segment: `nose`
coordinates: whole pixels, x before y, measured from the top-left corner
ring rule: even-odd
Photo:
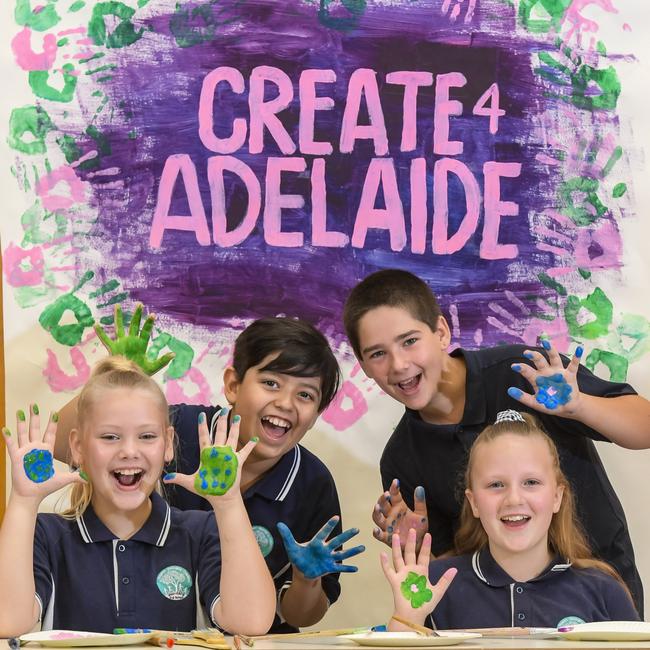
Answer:
[[[407,356],[400,349],[399,351],[395,351],[390,355],[391,371],[395,373],[403,372],[408,369],[409,365],[409,361]]]
[[[274,404],[279,408],[286,411],[291,409],[292,405],[291,391],[282,389],[276,393],[274,400]]]
[[[505,504],[510,506],[514,505],[518,505],[522,503],[521,494],[520,490],[518,485],[513,484],[508,487],[505,496]]]
[[[139,456],[139,448],[137,440],[128,437],[122,439],[120,446],[120,457],[125,458],[131,458]]]

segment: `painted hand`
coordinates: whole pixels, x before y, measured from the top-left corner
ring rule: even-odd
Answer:
[[[218,507],[240,496],[241,467],[259,440],[254,437],[238,451],[240,420],[238,415],[233,416],[229,432],[228,429],[228,409],[223,408],[218,420],[214,444],[210,440],[210,435],[205,413],[199,413],[198,428],[199,443],[201,450],[199,467],[194,475],[176,474],[167,474],[163,479],[165,483],[179,485],[190,491],[207,499],[213,507]]]
[[[133,361],[149,375],[153,375],[172,361],[175,357],[175,353],[167,353],[157,359],[150,359],[146,354],[154,323],[155,318],[153,314],[148,315],[140,331],[140,325],[143,313],[143,305],[138,302],[129,325],[128,333],[124,332],[123,315],[120,306],[116,304],[114,312],[115,338],[111,339],[103,328],[97,322],[94,327],[96,334],[111,355],[121,355]]]
[[[353,528],[349,529],[336,536],[328,542],[325,541],[336,525],[339,520],[339,516],[333,516],[308,543],[301,544],[297,543],[288,527],[282,522],[278,523],[277,527],[290,560],[294,567],[308,579],[315,579],[330,573],[345,572],[355,572],[359,569],[355,566],[341,564],[343,560],[358,554],[366,550],[363,545],[342,551],[335,550],[358,533],[359,529]]]
[[[435,586],[430,583],[428,579],[431,545],[431,537],[429,533],[424,534],[419,553],[416,552],[416,531],[412,528],[408,532],[402,552],[399,533],[394,533],[392,539],[392,567],[387,553],[381,552],[381,562],[383,571],[392,589],[394,601],[394,614],[415,623],[422,623],[435,608],[444,595],[457,572],[456,568],[451,568],[446,571]]]
[[[2,428],[3,436],[10,459],[12,471],[12,493],[19,497],[33,499],[36,504],[48,495],[71,483],[84,481],[77,472],[57,472],[53,465],[53,447],[55,439],[58,416],[53,413],[42,435],[40,429],[40,417],[38,408],[35,404],[30,407],[29,424],[26,419],[25,414],[21,409],[17,413],[17,434],[13,436],[7,428]]]
[[[390,486],[388,491],[383,493],[379,498],[373,510],[372,517],[376,527],[373,531],[373,537],[391,547],[393,533],[398,533],[401,540],[406,540],[408,532],[412,527],[416,532],[416,548],[418,550],[425,534],[428,530],[428,519],[424,487],[418,486],[414,492],[414,510],[409,509],[402,497],[398,479],[394,479]]]
[[[565,369],[561,356],[548,340],[544,339],[541,346],[547,351],[548,359],[539,351],[531,350],[526,350],[523,355],[532,361],[534,365],[515,364],[511,366],[514,371],[519,373],[530,383],[534,390],[534,394],[528,394],[515,387],[510,387],[507,392],[511,397],[532,409],[542,412],[565,417],[575,416],[580,406],[580,393],[577,382],[577,374],[583,351],[582,345],[577,347],[574,355]]]

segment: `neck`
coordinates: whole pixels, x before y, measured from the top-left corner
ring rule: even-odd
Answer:
[[[241,476],[241,493],[243,494],[253,485],[258,481],[280,460],[276,458],[266,458],[258,459],[254,458],[254,450],[242,467]]]
[[[118,538],[122,540],[127,540],[140,530],[149,517],[152,509],[151,499],[147,498],[140,507],[135,510],[128,511],[114,510],[105,507],[100,503],[93,499],[92,504],[96,515],[109,530]]]
[[[423,420],[432,424],[455,424],[461,422],[464,413],[466,394],[466,365],[463,357],[456,357],[446,356],[435,396],[427,406],[419,412]]]
[[[514,552],[496,547],[490,542],[490,552],[494,559],[505,572],[517,582],[527,582],[540,575],[552,560],[552,556],[549,550],[546,536],[539,544],[532,548],[521,552]]]

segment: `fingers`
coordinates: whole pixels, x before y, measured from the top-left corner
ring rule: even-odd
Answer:
[[[129,325],[129,330],[128,332],[129,336],[134,336],[138,335],[143,311],[143,307],[142,303],[137,303]]]
[[[48,486],[51,487],[53,492],[69,485],[76,483],[83,484],[88,482],[83,479],[77,471],[71,472],[56,472],[52,478],[48,482]]]
[[[312,541],[317,541],[324,542],[336,526],[340,518],[339,516],[333,516],[325,523],[321,529],[317,532]]]
[[[10,431],[7,427],[2,427],[2,436],[8,451],[11,457],[11,455],[16,444],[15,438],[12,435]]]
[[[42,443],[42,436],[40,430],[40,411],[38,405],[35,403],[30,406],[29,429],[29,443]]]
[[[230,446],[232,449],[237,450],[239,441],[239,434],[241,421],[241,417],[236,414],[231,419],[230,427],[227,436],[226,445]],[[223,418],[226,420],[227,424],[227,418]]]
[[[549,369],[549,362],[543,354],[537,350],[532,350],[528,349],[524,351],[523,356],[533,362],[535,368],[539,371],[543,371]]]
[[[169,473],[164,476],[162,480],[164,484],[173,484],[178,485],[182,487],[190,492],[195,493],[194,484],[194,476],[190,475],[173,473]]]
[[[372,532],[373,537],[380,542],[390,546],[391,542],[392,536],[389,536],[386,532],[381,529],[376,527]]]
[[[259,437],[254,437],[246,443],[237,453],[240,463],[240,467],[244,463],[259,441]]]
[[[387,524],[387,520],[381,509],[380,505],[378,503],[373,507],[372,518],[374,523],[383,530],[386,530]]]
[[[43,438],[43,443],[49,446],[53,447],[56,440],[56,434],[58,419],[58,412],[54,412],[50,415]]]
[[[114,308],[115,337],[120,338],[124,337],[125,331],[124,333],[123,314],[120,305],[116,304]]]
[[[142,341],[147,342],[149,341],[154,326],[155,318],[155,314],[149,314],[146,319],[139,336]]]
[[[577,374],[584,351],[583,345],[578,345],[573,356],[570,361],[566,369],[570,373],[573,375]]]
[[[198,418],[198,426],[199,448],[202,449],[211,445],[210,434],[207,422],[206,414],[204,412],[200,412]],[[222,444],[215,441],[214,445],[219,445]]]
[[[403,556],[405,564],[410,565],[414,565],[417,563],[416,552],[416,532],[414,528],[410,528],[408,532]]]
[[[414,491],[414,513],[424,519],[428,518],[428,513],[427,509],[426,500],[425,489],[421,486],[417,486]],[[425,523],[423,520],[421,523]]]
[[[365,545],[359,545],[355,547],[340,551],[336,551],[331,554],[332,559],[337,562],[341,562],[351,557],[359,554],[365,551]]]
[[[401,500],[400,484],[399,479],[395,478],[391,483],[388,490],[390,498],[389,501],[394,504],[397,497]]]
[[[557,349],[552,344],[549,339],[544,338],[540,341],[541,345],[547,353],[549,358],[549,362],[551,366],[562,367],[562,361],[559,353]]]
[[[228,435],[228,409],[224,407],[221,410],[218,418],[214,440],[211,444],[219,446],[225,446]],[[206,432],[207,430],[207,424],[206,426]]]
[[[347,541],[359,533],[359,528],[351,528],[344,531],[335,537],[330,540],[327,544],[328,548],[333,549],[337,548],[342,545]]]
[[[530,408],[539,411],[545,412],[547,410],[538,403],[533,395],[524,392],[518,388],[514,387],[510,387],[507,392],[510,397]]]
[[[102,344],[110,354],[112,354],[113,342],[110,338],[106,333],[104,329],[99,323],[94,323],[94,330],[97,336]]]
[[[441,576],[437,583],[433,586],[433,590],[435,595],[434,598],[437,604],[442,598],[446,592],[457,573],[457,568],[450,568]]]
[[[430,559],[432,540],[431,535],[427,532],[424,536],[421,544],[419,554],[417,560],[417,564],[424,566],[428,566]]]
[[[151,375],[155,374],[160,370],[169,364],[176,357],[175,353],[171,352],[167,353],[154,361],[150,362],[149,369],[149,374]]]
[[[390,562],[387,553],[382,551],[380,554],[380,561],[383,572],[387,580],[392,584],[392,579],[395,575],[395,571]]]
[[[356,572],[358,571],[358,567],[353,565],[336,565],[336,567],[335,571],[341,573],[349,573]]]
[[[29,434],[27,426],[26,413],[20,408],[16,413],[16,420],[17,442],[19,448],[23,447],[29,444]]]
[[[298,545],[292,533],[286,524],[282,522],[278,522],[276,526],[282,540],[283,544],[287,550]]]
[[[401,546],[400,537],[398,533],[394,533],[392,537],[392,541],[391,545],[393,565],[396,572],[398,573],[404,568],[405,564],[402,552]]]

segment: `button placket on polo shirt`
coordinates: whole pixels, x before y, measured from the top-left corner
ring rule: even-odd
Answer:
[[[135,580],[134,554],[132,544],[126,541],[119,540],[114,551],[118,570],[117,585],[119,596],[119,607],[118,616],[122,617],[127,616],[132,616],[135,612],[135,591],[136,587]]]
[[[529,586],[525,583],[515,583],[512,591],[513,599],[513,621],[515,626],[527,626],[531,611],[530,607]]]

